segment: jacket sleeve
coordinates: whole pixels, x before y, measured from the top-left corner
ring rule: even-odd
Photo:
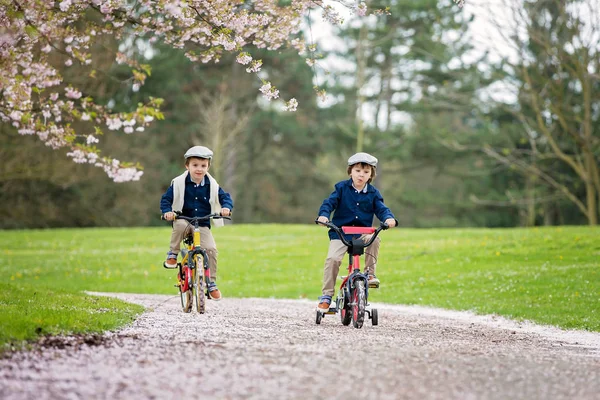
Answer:
[[[219,188],[218,195],[221,208],[227,208],[231,210],[233,210],[233,201],[229,193],[225,192],[220,186]]]
[[[168,212],[172,211],[173,197],[173,187],[172,184],[162,196],[161,198],[160,205],[161,213],[164,214]]]
[[[318,216],[324,216],[330,218],[332,212],[336,210],[339,204],[340,200],[340,192],[341,190],[339,185],[336,185],[334,190],[327,199],[324,200],[319,210]]]
[[[389,218],[396,219],[391,211],[384,203],[383,197],[382,197],[381,193],[377,190],[374,197],[374,208],[375,214],[380,221],[383,222]]]

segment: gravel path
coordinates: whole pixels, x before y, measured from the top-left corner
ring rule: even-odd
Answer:
[[[30,352],[20,352],[0,361],[0,399],[161,399],[165,398],[218,399],[600,399],[600,334],[513,323],[502,318],[416,307],[395,306],[379,304],[379,325],[374,327],[368,323],[361,329],[342,326],[338,315],[325,317],[320,326],[315,324],[314,302],[290,300],[255,299],[230,299],[207,303],[207,315],[181,313],[178,297],[149,295],[110,294],[148,307],[147,311],[130,326],[102,337],[65,338]]]

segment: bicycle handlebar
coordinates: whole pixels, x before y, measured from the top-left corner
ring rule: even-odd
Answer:
[[[202,217],[189,217],[181,215],[175,214],[174,220],[178,219],[182,219],[192,223],[202,221],[208,220],[212,218],[215,219],[226,219],[231,220],[231,217],[227,216],[223,216],[217,213],[213,213]],[[161,220],[165,220],[164,215],[164,214],[160,216]]]
[[[341,228],[330,222],[322,222],[317,219],[315,221],[316,224],[320,224],[334,230],[338,235],[341,241],[347,246],[352,246],[352,244],[346,240],[343,232]],[[372,243],[381,231],[389,229],[389,225],[385,223],[381,223],[381,224],[375,231],[372,235],[368,242],[365,243],[365,247],[367,247],[372,244]]]

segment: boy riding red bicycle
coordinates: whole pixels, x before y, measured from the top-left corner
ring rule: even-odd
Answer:
[[[333,212],[332,225],[338,227],[355,227],[370,228],[375,215],[387,227],[396,227],[398,222],[389,208],[385,205],[381,192],[370,183],[375,179],[378,160],[370,154],[364,153],[357,153],[349,157],[347,171],[350,179],[339,182],[335,185],[335,189],[328,198],[324,200],[320,208],[317,222],[329,227],[330,244],[324,267],[322,291],[317,308],[321,313],[328,313],[335,290],[335,284],[343,256],[348,252],[348,246],[343,242],[350,243],[357,239],[368,242],[368,246],[364,248],[365,260],[365,273],[368,277],[368,287],[374,288],[379,287],[380,283],[375,274],[380,243],[380,239],[375,236],[372,240],[370,235],[374,234],[375,230],[369,233],[360,233],[346,228],[346,232],[338,232],[329,225],[329,218]]]

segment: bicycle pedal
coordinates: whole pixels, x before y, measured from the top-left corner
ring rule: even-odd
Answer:
[[[380,285],[375,283],[371,283],[367,286],[370,288],[379,288],[380,286]]]

